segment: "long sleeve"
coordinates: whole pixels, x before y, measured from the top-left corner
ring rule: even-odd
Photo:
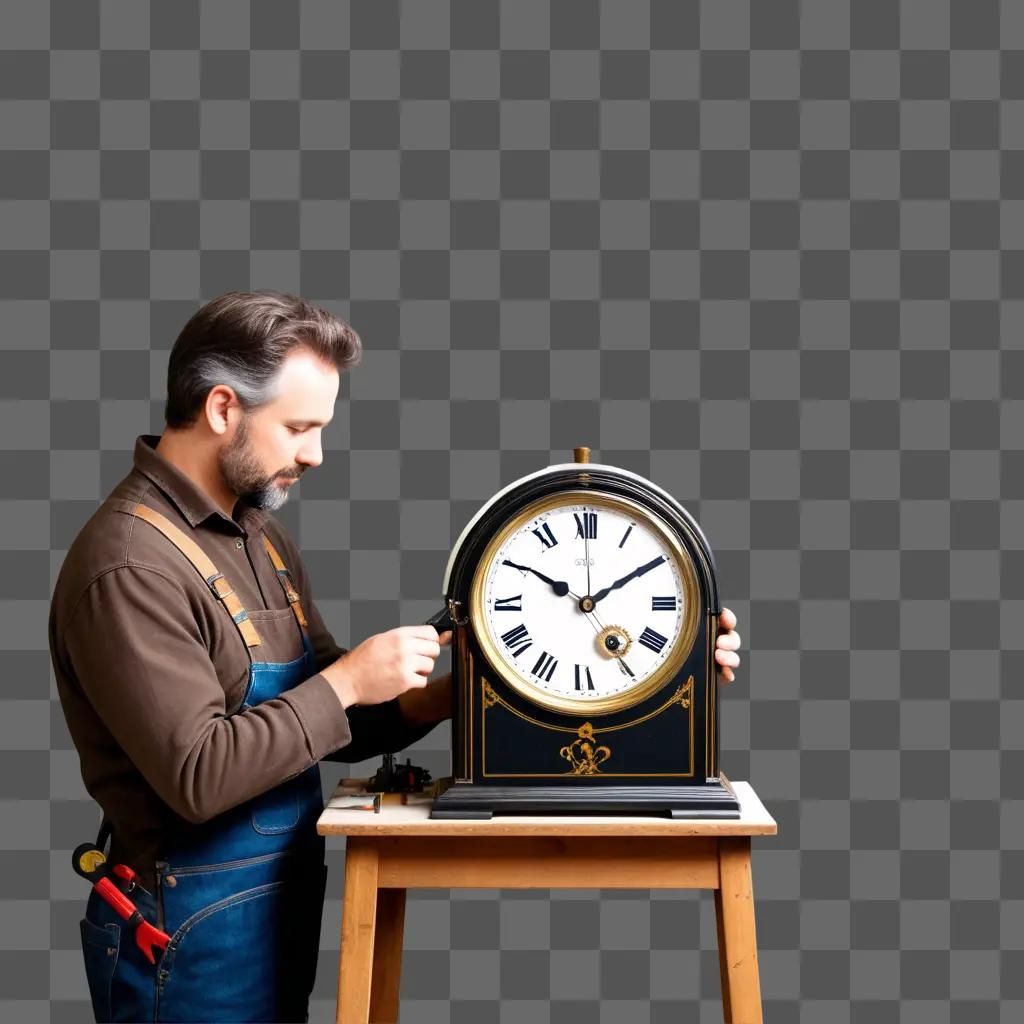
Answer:
[[[345,746],[325,755],[323,760],[348,763],[353,763],[380,756],[385,753],[397,753],[410,746],[433,729],[438,723],[411,726],[405,721],[397,698],[377,705],[355,706],[347,709],[353,740]]]
[[[329,682],[320,674],[312,676],[281,696],[228,716],[224,686],[217,675],[187,593],[172,577],[157,569],[136,564],[125,564],[104,573],[88,585],[64,631],[64,644],[78,684],[113,737],[159,797],[177,813],[191,822],[202,822],[294,776],[351,740],[350,724]]]

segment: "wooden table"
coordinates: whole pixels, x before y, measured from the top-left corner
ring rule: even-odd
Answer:
[[[406,804],[385,802],[380,812],[326,807],[317,824],[321,835],[347,835],[344,898],[336,1021],[340,1024],[397,1022],[406,892],[410,888],[579,888],[584,877],[588,888],[703,888],[714,889],[725,1024],[754,1024],[762,1020],[750,854],[752,835],[775,835],[778,827],[748,783],[731,782],[742,806],[739,820],[672,820],[651,817],[497,816],[487,821],[429,819],[430,797],[414,796]],[[351,780],[345,780],[336,793],[350,791]]]

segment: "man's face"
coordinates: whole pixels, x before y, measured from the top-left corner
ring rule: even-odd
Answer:
[[[337,369],[306,349],[296,349],[287,356],[280,371],[277,398],[243,415],[231,439],[218,453],[218,463],[226,483],[232,492],[253,506],[271,511],[280,508],[287,499],[290,487],[306,469],[322,462],[321,431],[332,418],[340,381]]]

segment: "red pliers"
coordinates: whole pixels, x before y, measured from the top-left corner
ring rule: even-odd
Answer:
[[[130,883],[134,882],[137,873],[125,864],[108,865],[105,854],[93,844],[85,843],[76,848],[72,856],[73,867],[77,873],[91,882],[104,900],[125,920],[133,931],[136,943],[150,962],[155,965],[154,949],[165,950],[171,939],[166,933],[147,922],[132,900],[119,889],[110,878],[111,874]]]

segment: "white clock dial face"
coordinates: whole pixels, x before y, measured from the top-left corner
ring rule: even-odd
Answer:
[[[661,534],[629,508],[580,503],[556,507],[531,518],[501,544],[485,569],[482,606],[485,628],[508,669],[530,687],[556,699],[595,703],[621,695],[641,685],[669,660],[679,640],[685,616],[683,576],[672,549]],[[583,610],[580,599],[590,597],[595,601],[590,612]]]

